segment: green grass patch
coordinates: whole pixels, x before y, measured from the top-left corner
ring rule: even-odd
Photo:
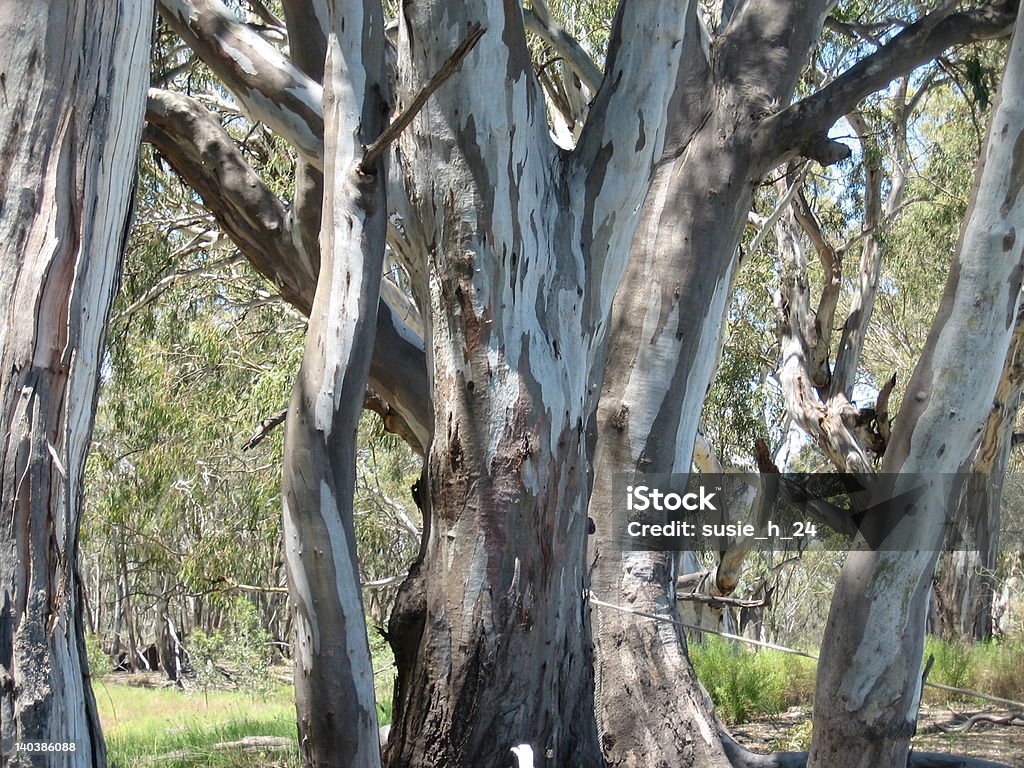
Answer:
[[[214,768],[248,768],[252,766],[277,766],[288,768],[299,765],[293,695],[290,686],[274,686],[263,698],[230,691],[200,692],[188,693],[175,688],[155,688],[100,681],[94,688],[107,745],[110,764],[119,768],[153,765],[165,768],[192,768],[196,766],[210,766]],[[213,749],[215,745],[255,736],[283,737],[292,740],[293,746],[284,752],[270,749],[250,751]]]
[[[729,724],[743,723],[757,716],[776,714],[798,704],[809,704],[813,696],[814,680],[816,665],[809,659],[768,649],[751,650],[723,638],[708,635],[702,642],[690,644],[690,656],[698,678],[712,696],[719,714]]]
[[[1021,662],[1024,657],[1024,638],[1015,638],[1007,641],[970,644],[960,641],[943,641],[929,636],[925,643],[924,659],[934,656],[934,663],[928,677],[929,682],[970,690],[1017,701],[1024,700],[1024,666]],[[933,703],[970,700],[970,696],[928,687],[925,694],[927,700]]]

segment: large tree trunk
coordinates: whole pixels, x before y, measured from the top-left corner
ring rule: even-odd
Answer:
[[[488,28],[467,68],[431,100],[400,144],[403,186],[394,219],[412,246],[400,252],[426,315],[428,367],[434,378],[434,423],[410,430],[421,443],[435,430],[423,508],[437,517],[427,521],[424,557],[403,592],[408,608],[393,639],[400,650],[396,721],[388,753],[395,764],[490,765],[508,760],[508,748],[524,740],[553,764],[589,763],[596,759],[587,714],[587,613],[580,590],[587,582],[580,564],[594,435],[590,417],[605,356],[602,341],[612,331],[629,345],[631,337],[655,340],[645,348],[634,381],[654,383],[654,404],[611,400],[601,425],[634,421],[627,460],[615,469],[646,469],[651,456],[658,465],[687,469],[698,414],[712,368],[737,242],[753,187],[773,165],[801,153],[824,161],[839,159],[843,149],[823,137],[833,122],[895,76],[910,71],[954,43],[1002,33],[1016,8],[990,6],[957,15],[948,7],[909,27],[817,93],[784,110],[825,3],[721,3],[738,11],[713,40],[681,24],[688,7],[684,3],[622,3],[608,57],[608,74],[574,151],[559,153],[547,141],[543,109],[522,38],[522,18],[516,3],[476,0],[462,4],[423,1],[403,4],[398,79],[406,104],[475,22]],[[274,125],[312,167],[320,167],[315,73],[280,64],[279,55],[216,0],[160,0],[167,20],[225,81],[254,116]],[[190,144],[225,147],[223,132],[190,131],[184,120],[163,120],[155,137],[225,221],[235,224],[250,257],[266,275],[309,286],[309,269],[291,270],[295,236],[283,206],[249,207],[246,196],[260,189],[249,173],[221,178],[190,156]],[[624,290],[642,304],[621,331],[610,324],[608,311],[625,262],[633,220],[666,140],[671,148],[659,164],[657,189],[648,202],[645,242],[666,244],[659,260],[639,266]],[[671,569],[653,560],[632,570],[641,589],[619,591],[618,560],[604,573],[612,594],[642,594],[654,606],[669,594]],[[654,700],[605,686],[638,723],[653,700],[666,702],[665,713],[681,700],[666,685]],[[679,761],[676,719],[666,714],[663,735],[665,761]],[[285,9],[310,22],[320,0],[289,0]],[[650,282],[679,274],[680,292],[673,286],[649,301]],[[669,672],[686,666],[678,639],[670,636]],[[643,652],[612,662],[635,670],[648,663]],[[674,104],[668,98],[681,59],[687,61]],[[681,727],[708,741],[695,718]],[[669,200],[681,199],[685,216],[680,223]],[[687,112],[664,132],[665,115]],[[533,16],[543,36],[547,27],[534,3]],[[626,738],[613,760],[630,754]],[[609,430],[613,449],[624,441]],[[625,373],[614,387],[628,391]],[[708,723],[706,704],[693,700]],[[571,60],[580,53],[555,47]]]
[[[1018,312],[1014,333],[979,446],[972,463],[968,486],[961,500],[957,517],[967,534],[967,541],[957,549],[942,555],[935,586],[934,632],[945,639],[990,640],[993,633],[993,608],[996,586],[995,572],[998,565],[999,539],[1003,490],[1024,383],[1024,313]]]
[[[426,488],[431,521],[418,581],[424,617],[411,668],[401,670],[387,760],[393,766],[498,766],[510,763],[510,748],[528,743],[541,766],[598,765],[602,762],[593,721],[592,653],[584,592],[590,466],[585,427],[597,396],[589,381],[619,280],[651,169],[664,141],[663,121],[679,57],[685,3],[624,3],[619,10],[608,63],[609,77],[594,103],[584,136],[573,154],[561,154],[548,138],[545,111],[525,46],[522,15],[517,4],[424,2],[404,5],[399,50],[401,97],[406,101],[439,66],[475,22],[487,30],[461,72],[437,94],[413,124],[401,151],[429,258],[408,272],[427,275],[417,291],[429,301],[428,334],[436,415]],[[409,637],[398,639],[405,659],[412,656]],[[648,76],[654,67],[669,69],[669,79]]]
[[[852,766],[905,765],[920,697],[920,668],[928,595],[954,488],[950,474],[966,470],[991,405],[1015,324],[1024,258],[1015,227],[1024,225],[1024,199],[1019,194],[1024,181],[1024,33],[1014,36],[971,202],[938,315],[902,405],[882,468],[883,473],[901,473],[893,490],[922,486],[915,514],[905,514],[893,538],[886,537],[880,549],[850,552],[836,590],[821,652],[814,711],[814,737],[808,764],[813,768],[842,764]],[[883,529],[885,519],[869,518],[865,527]],[[888,513],[912,512],[899,505]]]
[[[593,589],[599,599],[675,619],[674,593],[675,569],[669,554],[618,553],[612,543],[616,521],[613,483],[617,473],[689,473],[703,400],[715,369],[738,247],[757,180],[776,162],[775,148],[758,150],[752,138],[765,105],[787,101],[822,23],[825,4],[809,2],[749,9],[725,37],[717,40],[706,60],[695,18],[688,32],[686,64],[682,67],[670,115],[670,139],[646,201],[627,271],[618,291],[596,429],[595,486],[589,509],[597,528],[594,548]],[[597,715],[603,750],[612,765],[667,765],[724,766],[729,764],[718,738],[713,711],[690,666],[682,632],[598,607],[595,611],[598,687]],[[761,64],[755,68],[749,58],[757,49]]]
[[[368,0],[361,4],[329,2],[329,41],[325,71],[325,176],[320,269],[304,354],[288,413],[284,460],[283,529],[294,629],[295,692],[301,745],[307,766],[370,768],[380,765],[373,675],[359,583],[353,515],[357,429],[372,352],[386,231],[386,207],[383,163],[363,168],[365,148],[381,134],[387,112],[383,13],[379,0]]]
[[[152,4],[143,0],[107,0],[97,3],[38,1],[0,4],[0,238],[0,371],[0,405],[4,438],[0,448],[0,735],[5,765],[89,766],[105,764],[105,753],[83,651],[77,547],[84,462],[90,439],[103,343],[124,244],[148,79]],[[63,744],[59,752],[16,752],[16,745],[34,741]]]

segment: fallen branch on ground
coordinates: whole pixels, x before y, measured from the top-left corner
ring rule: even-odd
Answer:
[[[1024,727],[1024,712],[1018,711],[1002,715],[986,712],[976,714],[957,724],[951,725],[936,724],[936,728],[946,733],[955,732],[964,732],[969,731],[977,725],[984,724],[1015,726]]]
[[[234,751],[247,753],[260,752],[282,752],[289,751],[295,748],[295,741],[286,737],[268,736],[251,736],[234,741],[216,743],[204,748],[192,748],[178,750],[160,755],[156,755],[146,760],[150,763],[162,763],[200,760],[211,751],[218,752]]]

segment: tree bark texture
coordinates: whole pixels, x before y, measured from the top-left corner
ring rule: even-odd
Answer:
[[[617,473],[689,473],[703,400],[714,373],[739,243],[757,182],[777,161],[777,154],[755,153],[753,137],[770,105],[787,102],[824,19],[825,3],[809,2],[751,8],[704,52],[701,30],[694,16],[683,42],[686,65],[681,67],[669,116],[669,139],[642,212],[627,269],[616,298],[596,424],[595,483],[589,509],[598,529],[594,539],[593,590],[601,600],[626,603],[642,611],[673,616],[675,568],[668,553],[617,553],[611,545],[614,501],[613,481]],[[612,766],[675,765],[682,758],[698,766],[730,765],[713,727],[714,714],[689,665],[683,636],[675,630],[657,629],[663,642],[631,642],[634,633],[649,634],[655,630],[597,608],[595,615],[598,687],[597,715],[603,748]]]
[[[953,495],[949,473],[966,471],[986,422],[1015,325],[1024,266],[1024,253],[1015,228],[1024,225],[1024,199],[1019,194],[1024,181],[1024,34],[1014,35],[969,208],[940,307],[920,361],[909,384],[882,467],[883,473],[912,477],[906,485],[928,478],[915,509],[895,509],[905,514],[897,534],[921,547],[913,551],[853,551],[848,557],[835,592],[821,652],[830,663],[819,666],[815,701],[814,736],[808,763],[813,768],[843,764],[852,766],[905,765],[920,697],[920,666],[929,589]],[[883,526],[886,522],[877,515],[867,526]]]
[[[417,291],[428,299],[427,335],[435,417],[427,486],[432,519],[419,579],[424,613],[422,634],[409,670],[402,671],[388,748],[389,766],[469,766],[509,764],[511,746],[530,744],[540,765],[601,765],[594,723],[588,612],[584,603],[587,506],[590,483],[586,425],[598,393],[590,382],[612,301],[653,165],[664,144],[664,118],[678,65],[686,4],[626,3],[617,16],[604,86],[595,99],[587,128],[573,153],[561,152],[549,139],[542,96],[524,42],[522,13],[516,4],[424,2],[404,5],[399,37],[400,101],[410,99],[475,23],[487,30],[458,73],[432,98],[403,137],[399,148],[422,240],[428,244],[425,264],[408,271],[426,276]]]
[[[431,98],[397,145],[392,172],[390,237],[425,317],[425,350],[419,364],[432,382],[415,435],[434,435],[423,489],[426,539],[422,557],[401,596],[398,690],[388,756],[391,765],[499,765],[508,761],[510,746],[529,742],[543,765],[591,765],[599,762],[592,719],[585,548],[587,507],[598,524],[594,586],[603,599],[636,598],[671,615],[672,562],[658,557],[627,563],[603,550],[611,471],[687,471],[699,413],[715,364],[738,245],[755,186],[776,164],[801,153],[830,163],[849,151],[824,138],[829,126],[867,95],[956,43],[1002,33],[1014,17],[1012,3],[955,13],[947,6],[910,26],[814,95],[787,107],[796,78],[817,35],[827,2],[723,3],[721,31],[712,38],[687,4],[632,2],[620,6],[602,83],[574,151],[559,151],[548,138],[544,104],[523,42],[523,13],[516,3],[477,0],[460,4],[423,1],[404,4],[399,25],[399,106],[408,103],[476,24],[487,31],[458,74]],[[676,764],[681,754],[699,764],[725,764],[722,749],[705,730],[713,715],[696,685],[678,694],[668,681],[692,681],[681,640],[671,634],[634,652],[624,640],[635,628],[612,620],[600,628],[599,726],[608,757],[617,764]],[[160,0],[164,15],[250,111],[297,147],[307,167],[300,185],[314,201],[318,152],[317,73],[297,56],[277,75],[277,58],[217,0]],[[323,31],[319,0],[285,1],[290,33],[314,40]],[[164,145],[188,162],[174,162],[201,185],[210,172],[189,153],[190,134],[181,120],[166,124]],[[282,228],[309,262],[308,206],[296,201]],[[403,377],[414,354],[381,361],[392,375],[392,397],[404,398]],[[221,195],[226,217],[240,220],[250,204]],[[542,35],[563,41],[535,3],[531,15]],[[665,714],[633,739],[624,723],[647,721],[652,710]],[[283,273],[281,250],[267,257],[265,274]],[[589,68],[575,49],[562,45],[582,77]],[[642,669],[659,670],[660,688],[636,677]]]
[[[3,763],[15,766],[88,766],[105,764],[105,752],[86,667],[77,568],[77,546],[84,462],[90,441],[103,343],[125,242],[148,79],[152,5],[142,0],[54,3],[39,1],[0,3],[0,275],[0,360],[4,373],[0,383],[4,439],[0,447],[0,737]],[[62,743],[62,752],[17,752],[16,744],[32,741]]]
[[[325,162],[321,262],[302,363],[293,391],[286,427],[283,496],[283,530],[294,631],[295,689],[300,741],[306,764],[312,767],[376,768],[380,761],[373,677],[358,573],[353,514],[357,430],[372,352],[387,224],[384,167],[362,169],[363,151],[383,130],[387,114],[383,11],[379,2],[345,3],[327,2],[329,31],[325,75]]]
[[[993,607],[997,585],[995,575],[998,562],[1002,498],[1017,416],[1024,387],[1024,314],[1019,309],[1013,335],[993,401],[977,451],[972,462],[968,487],[961,499],[960,519],[964,521],[971,536],[971,546],[942,554],[935,584],[934,632],[944,638],[983,641],[992,639],[994,626]]]

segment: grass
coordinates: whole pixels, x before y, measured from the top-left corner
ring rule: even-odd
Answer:
[[[1017,701],[1024,699],[1024,665],[1020,664],[1024,656],[1024,638],[1016,638],[1000,643],[991,642],[974,644],[928,638],[925,645],[924,657],[926,661],[931,654],[935,660],[928,677],[930,682],[971,690]],[[926,700],[936,704],[954,700],[971,700],[970,696],[929,688],[926,691]]]
[[[236,691],[184,692],[176,688],[150,687],[126,683],[123,674],[97,681],[94,688],[112,767],[158,766],[162,768],[297,768],[301,763],[296,742],[294,698],[290,684],[275,684],[266,696],[254,696]],[[777,714],[795,706],[809,706],[812,700],[816,665],[811,660],[769,649],[754,650],[711,635],[690,645],[690,656],[699,679],[711,694],[720,715],[730,724],[739,724],[760,716]],[[1024,698],[1024,640],[971,645],[927,639],[925,654],[936,658],[928,680],[1017,700]],[[290,749],[247,753],[213,749],[213,745],[254,736],[284,737],[292,741]],[[383,666],[384,672],[376,677],[379,723],[391,722],[390,694],[394,671]],[[810,737],[809,721],[789,735],[775,748],[804,749]],[[930,688],[926,695],[934,704],[952,700],[956,695]]]
[[[809,659],[768,649],[753,651],[722,638],[707,636],[702,642],[690,644],[690,656],[698,678],[709,692],[721,717],[729,724],[743,723],[757,716],[775,714],[796,705],[809,703],[813,695],[815,664]]]
[[[195,766],[210,766],[214,768],[239,768],[253,766],[278,766],[290,768],[300,764],[297,746],[285,751],[266,750],[246,753],[213,749],[213,745],[253,736],[274,736],[296,740],[294,700],[290,687],[282,685],[274,687],[269,696],[253,698],[236,692],[223,691],[187,693],[175,688],[153,688],[101,680],[94,688],[111,764],[120,768],[158,764],[162,768],[191,768]]]
[[[139,765],[163,768],[295,768],[301,765],[297,741],[294,693],[290,684],[273,683],[265,696],[231,690],[201,691],[146,685],[147,677],[118,674],[102,678],[93,685],[108,751],[108,758],[112,768],[134,768]],[[395,674],[393,669],[386,669],[375,677],[379,725],[390,723],[392,709],[391,692]],[[291,739],[292,746],[285,750],[269,748],[253,751],[215,749],[214,745],[263,736]]]
[[[710,636],[690,644],[690,656],[699,679],[712,696],[719,714],[730,724],[740,724],[756,717],[777,714],[797,705],[810,707],[813,697],[816,663],[808,659],[769,649],[752,650],[721,638]],[[924,657],[934,656],[935,661],[927,679],[932,682],[1019,701],[1024,697],[1024,637],[998,643],[969,644],[927,638]],[[971,697],[928,687],[925,693],[926,701],[933,704],[970,700]]]

